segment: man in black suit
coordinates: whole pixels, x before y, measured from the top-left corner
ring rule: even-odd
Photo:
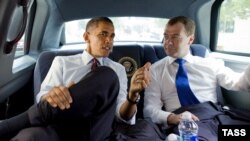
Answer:
[[[87,45],[87,47],[82,54],[67,56],[59,56],[55,58],[47,75],[41,86],[41,89],[37,96],[37,100],[38,104],[33,105],[29,110],[19,115],[3,121],[0,124],[0,135],[6,135],[6,133],[15,133],[22,129],[12,140],[26,141],[40,141],[79,140],[103,141],[110,135],[112,123],[115,117],[120,121],[130,124],[134,124],[137,107],[136,102],[139,98],[139,92],[146,88],[150,80],[148,73],[150,63],[146,64],[135,72],[131,80],[130,88],[127,94],[127,79],[125,69],[122,65],[111,60],[107,57],[112,50],[114,35],[114,26],[111,20],[106,17],[98,17],[90,20],[87,25],[83,37]],[[91,71],[93,64],[98,67]]]

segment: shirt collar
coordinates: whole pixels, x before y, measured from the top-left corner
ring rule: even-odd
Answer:
[[[182,58],[183,60],[184,58],[187,62],[192,63],[193,61],[193,55],[189,52],[187,55]],[[175,63],[175,60],[178,58],[174,58],[170,56],[169,57],[169,62],[171,65],[174,61]]]
[[[90,62],[91,62],[94,57],[85,50],[84,50],[82,54],[82,56],[83,64],[86,65]],[[103,61],[103,57],[99,57],[97,58],[96,58],[99,62],[101,66],[104,64]]]

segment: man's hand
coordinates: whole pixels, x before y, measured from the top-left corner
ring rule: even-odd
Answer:
[[[139,92],[141,91],[148,86],[150,82],[150,78],[149,69],[151,65],[151,63],[146,63],[143,67],[139,68],[134,74],[131,79],[129,92],[128,93],[127,98],[130,100],[126,100],[122,105],[120,109],[120,114],[123,120],[129,120],[135,115],[137,108],[136,104],[135,104],[139,96]],[[133,101],[132,103],[129,101]]]
[[[150,76],[149,69],[151,65],[151,63],[147,62],[144,66],[138,69],[134,74],[131,79],[130,89],[129,91],[129,95],[130,99],[136,99],[138,97],[138,93],[144,89],[149,85],[151,77],[150,79]]]
[[[179,123],[181,120],[182,115],[184,112],[180,114],[175,114],[173,113],[168,116],[167,121],[168,124],[172,124],[176,125],[179,124]],[[192,118],[194,121],[199,121],[199,118],[193,114],[191,112]],[[187,112],[189,111],[184,111]]]
[[[70,107],[71,102],[72,104],[72,98],[69,92],[68,88],[69,88],[76,83],[72,82],[66,87],[64,86],[57,86],[51,89],[46,95],[42,96],[42,100],[46,100],[51,106],[57,108],[55,107],[59,107],[62,110],[66,109],[64,108],[69,109]]]

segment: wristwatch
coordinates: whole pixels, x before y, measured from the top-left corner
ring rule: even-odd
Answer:
[[[140,95],[139,94],[135,101],[133,101],[130,99],[129,98],[129,94],[127,94],[127,99],[129,103],[135,104],[139,103],[140,99]]]

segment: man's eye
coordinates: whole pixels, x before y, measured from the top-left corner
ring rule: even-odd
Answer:
[[[164,38],[166,39],[170,39],[168,38],[170,37],[165,35]]]
[[[105,37],[107,37],[107,33],[100,33],[100,36]]]
[[[180,37],[178,36],[173,36],[172,39],[178,39]]]

